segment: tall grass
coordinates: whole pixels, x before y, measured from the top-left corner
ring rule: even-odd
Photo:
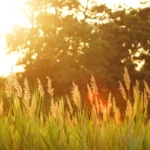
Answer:
[[[90,107],[83,106],[81,101],[86,101],[86,99],[82,100],[77,86],[74,82],[70,93],[72,94],[58,100],[54,98],[54,90],[52,86],[50,78],[48,77],[48,87],[47,91],[44,91],[40,79],[37,79],[37,87],[33,89],[30,88],[26,78],[24,82],[24,87],[20,86],[15,75],[9,76],[5,84],[5,90],[1,91],[0,106],[0,149],[5,150],[15,149],[16,150],[28,150],[32,149],[41,150],[81,150],[123,150],[146,150],[150,149],[150,144],[149,140],[150,136],[150,124],[147,111],[148,105],[148,95],[150,95],[150,90],[146,82],[144,80],[144,90],[140,92],[138,80],[135,85],[131,88],[128,71],[126,67],[123,75],[124,79],[124,83],[119,82],[120,88],[119,88],[123,98],[126,102],[126,110],[123,116],[121,114],[121,110],[117,107],[115,99],[110,92],[108,99],[108,104],[105,108],[98,97],[90,97]],[[87,91],[89,94],[93,92],[99,92],[94,78],[92,75],[90,84],[87,84]],[[131,101],[130,90],[133,90],[134,101]],[[50,96],[45,96],[47,92]],[[5,106],[7,101],[7,107]]]

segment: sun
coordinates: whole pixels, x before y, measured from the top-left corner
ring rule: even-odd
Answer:
[[[21,13],[22,8],[25,6],[25,1],[27,0],[1,0],[0,3],[0,23],[1,21],[0,26],[0,35],[5,34],[8,32],[12,32],[11,31],[15,25],[19,24],[20,25],[27,25],[28,23],[27,18],[22,14],[24,13]]]
[[[17,61],[19,56],[19,54],[14,53],[10,55],[6,55],[6,48],[7,50],[6,43],[5,38],[4,38],[6,33],[8,33],[12,31],[14,26],[16,25],[29,26],[29,22],[26,16],[23,15],[23,13],[21,13],[22,8],[24,7],[25,3],[26,0],[1,0],[0,3],[0,76],[5,76],[9,75],[12,71],[17,72],[19,69],[19,71],[23,71],[23,68],[16,66]]]

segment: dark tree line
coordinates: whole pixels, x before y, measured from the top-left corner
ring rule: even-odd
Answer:
[[[78,0],[47,0],[43,1],[39,0],[29,0],[26,6],[23,10],[28,17],[32,25],[31,28],[16,26],[11,34],[6,35],[9,52],[16,51],[24,53],[25,57],[17,63],[20,64],[25,64],[25,71],[22,75],[21,82],[26,77],[32,86],[36,82],[37,76],[46,88],[47,81],[46,76],[48,76],[52,79],[52,83],[55,90],[55,95],[61,95],[69,93],[73,81],[78,84],[81,92],[84,92],[86,88],[86,84],[90,82],[91,73],[96,79],[100,92],[107,95],[110,90],[117,95],[118,91],[118,80],[122,81],[123,77],[123,70],[125,65],[128,69],[132,80],[136,78],[142,80],[148,74],[150,62],[149,54],[150,48],[150,7],[136,9],[130,8],[125,8],[121,7],[114,11],[103,4],[94,3],[89,7],[88,3],[91,3],[91,0],[87,0],[87,5],[82,6]],[[144,60],[146,61],[140,72],[135,70],[136,65],[133,61],[137,60]],[[136,53],[140,53],[141,54],[137,57]]]

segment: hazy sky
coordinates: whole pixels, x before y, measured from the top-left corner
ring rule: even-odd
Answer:
[[[108,6],[113,6],[114,4],[118,5],[116,4],[126,4],[133,7],[139,7],[140,5],[140,0],[98,0],[98,1],[103,3],[104,2],[105,3],[106,2]]]
[[[107,6],[112,7],[115,5],[113,4],[118,5],[120,4],[121,5],[125,4],[132,7],[136,8],[142,6],[140,4],[141,0],[96,0],[99,2],[103,4],[104,3],[108,4],[107,5]],[[81,0],[82,3],[84,3],[88,0]],[[150,6],[150,2],[148,2],[149,7]],[[150,0],[146,0],[148,1]]]

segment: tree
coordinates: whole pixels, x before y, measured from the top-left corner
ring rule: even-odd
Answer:
[[[89,50],[85,53],[85,57],[89,57],[91,61],[84,61],[87,68],[96,74],[95,76],[102,80],[98,82],[105,88],[106,87],[114,93],[112,94],[119,98],[117,98],[117,102],[124,107],[123,103],[120,100],[120,93],[118,97],[118,89],[116,89],[118,80],[122,80],[123,67],[126,66],[128,69],[131,76],[132,85],[135,83],[135,79],[144,80],[148,71],[143,71],[143,69],[139,72],[135,70],[136,65],[134,63],[135,60],[142,60],[143,52],[147,59],[149,58],[149,42],[150,33],[147,29],[149,28],[149,17],[145,17],[148,13],[146,15],[145,9],[148,11],[148,8],[143,9],[136,10],[132,9],[125,9],[114,12],[111,11],[104,6],[101,5],[94,8],[94,11],[99,14],[97,17],[97,21],[104,21],[99,19],[101,13],[105,13],[106,19],[107,17],[107,22],[100,24],[95,24],[94,28],[95,30],[95,37],[93,37]],[[95,55],[96,59],[92,59],[91,54]],[[143,18],[140,13],[143,12],[143,10],[145,15]],[[135,57],[137,53],[139,53],[139,57]],[[132,98],[132,90],[131,92],[131,100]],[[142,90],[141,85],[139,90]]]
[[[14,32],[8,35],[7,36],[8,46],[12,52],[15,49],[21,52],[25,53],[25,58],[19,62],[25,64],[26,64],[24,76],[28,78],[32,85],[36,79],[35,75],[41,79],[46,86],[46,76],[50,76],[54,82],[54,85],[59,85],[56,88],[57,93],[66,92],[63,86],[70,87],[74,77],[78,75],[82,70],[80,62],[78,60],[79,55],[82,55],[81,51],[81,47],[85,46],[85,41],[88,37],[83,36],[91,32],[92,28],[85,22],[79,21],[75,15],[74,17],[74,12],[76,12],[75,8],[78,9],[78,1],[64,1],[46,1],[43,3],[40,1],[30,1],[29,5],[32,5],[31,15],[29,16],[32,23],[32,28],[23,28],[18,26],[14,28]],[[65,10],[67,11],[67,15],[64,15],[63,12]],[[70,89],[66,90],[69,91]]]
[[[132,74],[132,78],[138,75],[135,69],[135,65],[133,62],[135,59],[135,54],[142,48],[147,51],[149,50],[149,45],[148,41],[150,36],[148,31],[149,27],[149,19],[147,11],[143,13],[144,9],[134,10],[136,9],[122,9],[114,12],[102,4],[94,4],[90,8],[88,4],[92,1],[87,0],[87,5],[83,6],[76,0],[72,1],[66,0],[53,1],[48,0],[42,1],[34,0],[30,0],[27,6],[30,13],[27,13],[31,22],[32,26],[31,28],[15,27],[13,32],[7,35],[7,41],[10,52],[16,50],[25,54],[25,57],[19,62],[22,64],[26,64],[26,70],[23,74],[23,77],[27,77],[30,83],[33,84],[38,76],[46,87],[46,76],[50,76],[57,94],[67,94],[70,90],[71,84],[73,81],[77,83],[83,92],[86,87],[86,83],[89,82],[90,76],[92,74],[94,75],[102,93],[108,93],[109,90],[116,92],[116,88],[118,84],[118,80],[122,80],[123,67],[126,66]],[[82,18],[79,19],[78,14],[82,14]],[[146,12],[147,17],[143,16]]]

